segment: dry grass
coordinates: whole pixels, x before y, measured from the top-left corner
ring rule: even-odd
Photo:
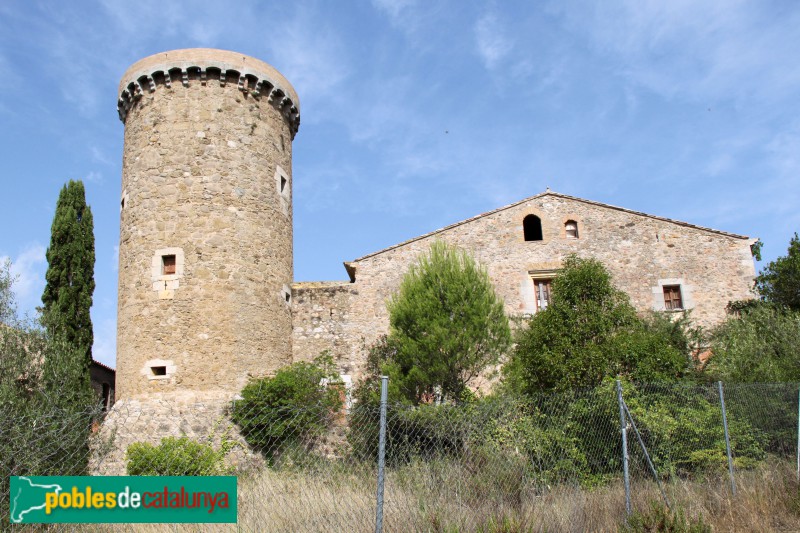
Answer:
[[[414,464],[390,472],[386,480],[384,532],[421,531],[451,532],[462,531],[506,532],[527,531],[617,531],[624,520],[624,496],[621,481],[593,489],[561,486],[539,493],[514,479],[502,478],[487,473],[468,473],[451,464],[432,462]],[[374,532],[375,468],[337,469],[315,473],[263,471],[255,475],[241,477],[239,484],[239,521],[237,525],[176,525],[82,526],[83,531],[111,530],[144,531],[317,531]],[[726,475],[691,481],[681,480],[666,484],[668,496],[690,517],[702,516],[704,521],[718,532],[800,531],[800,499],[793,464],[772,462],[752,471],[738,473],[738,494],[732,498]],[[652,481],[633,479],[633,509],[646,510],[652,501],[660,500],[660,492]],[[482,484],[480,474],[486,474],[484,481],[496,483]]]

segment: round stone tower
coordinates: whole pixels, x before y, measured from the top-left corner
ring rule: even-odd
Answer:
[[[230,398],[243,388],[250,375],[264,375],[291,361],[291,282],[293,278],[292,224],[292,140],[299,127],[299,99],[289,82],[269,64],[238,53],[209,49],[187,49],[161,53],[142,59],[129,68],[121,80],[118,110],[125,127],[122,177],[116,391],[118,399],[194,397]]]

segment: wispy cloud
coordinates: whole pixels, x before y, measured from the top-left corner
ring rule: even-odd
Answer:
[[[372,5],[387,15],[394,21],[400,21],[404,14],[406,14],[410,9],[418,4],[418,0],[372,0]]]
[[[96,171],[91,171],[86,175],[84,176],[83,180],[84,182],[100,184],[104,181],[103,175]]]
[[[598,52],[617,61],[617,72],[633,82],[667,97],[679,97],[694,100],[731,100],[737,102],[751,98],[779,98],[796,91],[800,83],[800,71],[787,72],[786,68],[800,47],[800,34],[796,29],[800,23],[800,13],[796,10],[780,10],[771,5],[747,2],[743,0],[714,0],[703,2],[680,0],[665,2],[650,0],[586,0],[581,2],[554,3],[552,9],[561,15],[565,24],[580,39],[588,39],[591,46]]]
[[[94,145],[89,147],[90,153],[93,161],[99,163],[106,165],[112,165],[112,160],[108,157],[106,153],[97,146]]]
[[[272,56],[280,59],[281,72],[287,77],[298,92],[303,110],[303,121],[307,122],[306,116],[312,121],[320,120],[326,109],[320,104],[331,97],[349,74],[348,54],[345,49],[341,35],[314,11],[298,4],[293,14],[281,24],[277,24],[273,29],[265,34],[268,46],[272,51]],[[309,107],[314,110],[308,114]]]
[[[492,11],[488,11],[480,17],[475,26],[475,34],[478,53],[487,69],[491,70],[497,67],[503,59],[505,59],[513,49],[513,44],[507,35],[506,31],[500,21],[496,12]]]

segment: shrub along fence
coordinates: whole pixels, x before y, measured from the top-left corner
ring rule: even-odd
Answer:
[[[204,426],[187,422],[193,413],[205,420],[211,416],[207,406],[175,406],[162,401],[154,411],[120,401],[110,413],[61,414],[51,410],[21,415],[12,405],[0,405],[0,493],[4,526],[9,516],[8,476],[119,473],[135,475],[239,475],[239,529],[247,531],[375,531],[443,530],[458,531],[598,529],[598,524],[623,523],[628,512],[645,509],[656,499],[671,507],[685,485],[709,487],[732,498],[756,478],[747,473],[789,464],[800,469],[797,384],[633,384],[610,381],[598,388],[526,398],[488,397],[457,405],[355,405],[348,409],[270,405],[244,400],[223,405],[212,422]],[[106,468],[122,457],[122,472]],[[88,445],[74,435],[88,435]]]

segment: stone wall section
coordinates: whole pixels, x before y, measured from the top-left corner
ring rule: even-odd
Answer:
[[[92,451],[89,464],[92,475],[126,475],[127,449],[131,444],[139,442],[159,446],[163,438],[172,437],[180,438],[185,436],[195,441],[210,445],[216,450],[220,450],[225,442],[232,444],[231,449],[224,459],[224,465],[239,474],[264,465],[264,459],[258,454],[253,452],[240,433],[238,428],[230,419],[231,404],[221,395],[196,395],[180,393],[164,397],[156,397],[141,399],[122,400],[116,403],[90,440]]]
[[[310,361],[327,350],[334,357],[341,373],[347,375],[360,368],[367,348],[365,334],[353,319],[356,315],[354,308],[360,300],[356,285],[344,281],[340,282],[312,282],[296,283],[292,285],[293,319],[293,361]]]
[[[438,239],[468,250],[486,268],[510,316],[526,315],[536,311],[532,275],[560,268],[563,258],[572,253],[601,260],[611,272],[615,285],[626,292],[639,312],[663,308],[663,285],[680,284],[686,306],[692,308],[692,316],[702,326],[711,326],[724,320],[726,304],[732,300],[750,298],[755,270],[750,248],[753,239],[702,228],[549,192],[348,263],[355,276],[347,299],[324,294],[321,289],[307,289],[302,298],[296,297],[293,326],[296,359],[308,358],[309,353],[329,349],[339,359],[356,362],[353,374],[358,376],[366,359],[366,350],[379,336],[388,332],[386,301],[398,288],[407,268]],[[524,241],[523,220],[529,213],[538,216],[542,223],[543,237],[542,241]],[[577,239],[568,238],[564,227],[568,220],[578,221],[579,235]],[[346,292],[342,284],[335,294]],[[337,315],[346,323],[335,323]]]
[[[267,375],[291,361],[291,309],[285,293],[293,278],[291,188],[292,164],[291,141],[299,119],[286,97],[288,82],[260,84],[267,74],[252,74],[261,62],[232,52],[192,50],[165,53],[139,62],[125,75],[140,80],[128,83],[123,77],[120,113],[126,124],[122,183],[118,318],[118,398],[128,399],[178,391],[236,394],[252,375]],[[176,256],[176,274],[160,274],[161,253]],[[236,62],[249,64],[250,70],[233,71],[230,66]],[[286,178],[284,190],[276,180],[276,173]],[[152,361],[170,361],[162,369]]]

